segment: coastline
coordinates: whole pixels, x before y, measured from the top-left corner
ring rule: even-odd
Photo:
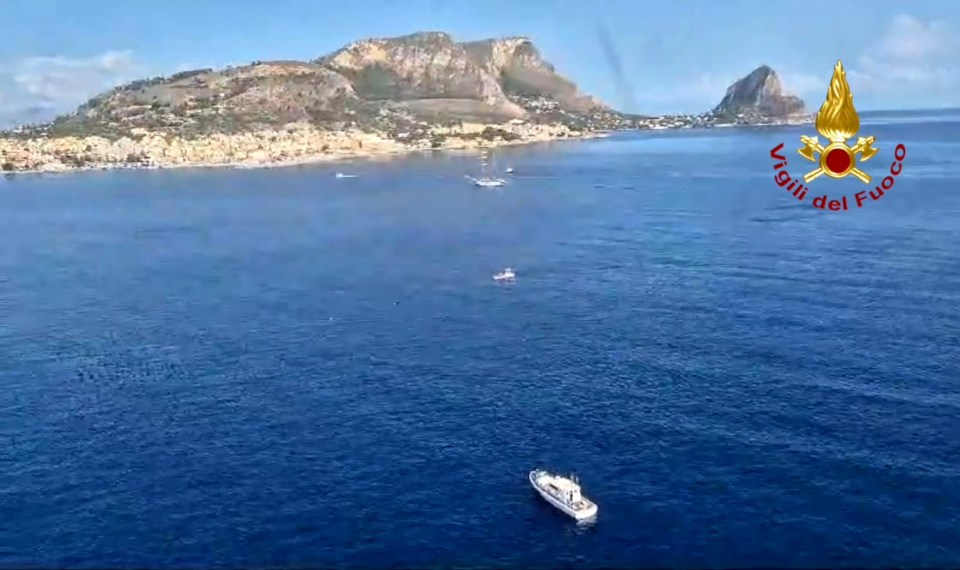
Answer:
[[[116,141],[108,141],[100,137],[71,137],[19,140],[0,137],[0,161],[8,165],[12,157],[19,158],[20,164],[32,163],[34,167],[3,168],[0,174],[7,176],[67,173],[113,170],[167,170],[216,168],[247,169],[282,168],[360,160],[389,159],[422,152],[480,152],[487,149],[533,144],[610,137],[610,131],[579,132],[555,125],[522,125],[468,125],[466,129],[455,132],[445,129],[432,131],[430,136],[445,135],[439,143],[426,139],[410,143],[393,140],[377,134],[335,131],[327,132],[301,126],[286,131],[294,140],[278,141],[279,133],[273,130],[230,135],[216,135],[195,141],[186,141],[154,135],[138,143],[126,137]],[[492,127],[504,136],[486,139],[475,135]],[[240,140],[249,144],[249,149],[233,150]],[[124,159],[136,155],[137,161]]]
[[[7,176],[49,174],[65,174],[121,170],[134,170],[138,171],[151,170],[222,169],[251,170],[295,167],[363,160],[391,159],[419,153],[450,152],[478,153],[486,149],[560,142],[571,142],[610,137],[610,132],[585,133],[576,137],[512,141],[498,141],[488,144],[472,146],[444,146],[436,148],[411,147],[397,150],[372,151],[359,151],[321,154],[282,160],[221,162],[182,163],[159,165],[135,165],[116,163],[58,169],[38,169],[7,171],[0,171],[0,175]]]
[[[355,131],[323,131],[305,124],[291,124],[279,129],[247,132],[233,135],[214,134],[198,139],[181,139],[160,133],[132,132],[133,136],[111,141],[98,136],[19,139],[0,137],[0,174],[11,176],[115,170],[166,170],[219,168],[240,169],[284,168],[360,160],[387,159],[424,152],[478,152],[489,149],[531,144],[606,138],[616,131],[670,131],[697,128],[753,128],[789,126],[810,123],[809,117],[786,119],[772,122],[702,123],[678,117],[665,124],[665,118],[656,118],[643,125],[609,130],[577,131],[558,124],[536,125],[515,122],[506,124],[466,124],[456,128],[432,128],[415,140],[403,141],[380,134]],[[16,168],[8,168],[12,160]]]

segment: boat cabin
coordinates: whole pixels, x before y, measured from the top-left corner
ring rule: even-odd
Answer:
[[[553,478],[549,485],[556,496],[568,504],[573,504],[579,502],[581,498],[580,486],[573,482],[565,479]]]

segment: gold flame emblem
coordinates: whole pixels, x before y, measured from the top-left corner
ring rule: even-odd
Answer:
[[[879,149],[872,146],[876,139],[872,136],[865,138],[860,136],[854,146],[848,146],[846,141],[856,135],[860,127],[860,119],[853,103],[853,95],[847,82],[842,62],[838,61],[835,67],[825,101],[817,114],[815,125],[820,135],[828,139],[829,143],[826,147],[821,145],[818,137],[801,136],[801,141],[805,146],[797,150],[801,156],[813,162],[819,162],[819,167],[805,175],[804,179],[807,183],[824,174],[832,178],[838,179],[853,175],[865,184],[869,184],[871,179],[869,175],[857,168],[856,154],[860,154],[860,162],[867,161],[876,155]]]

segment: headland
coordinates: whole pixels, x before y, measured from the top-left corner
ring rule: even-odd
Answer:
[[[443,32],[422,32],[400,37],[362,40],[311,61],[263,61],[218,70],[201,69],[136,81],[95,96],[71,113],[44,124],[20,127],[0,134],[0,169],[7,172],[41,172],[113,168],[164,168],[218,166],[265,167],[432,150],[467,149],[602,136],[610,131],[802,123],[811,121],[798,98],[784,94],[775,71],[763,65],[732,85],[717,108],[703,114],[655,117],[619,112],[586,94],[545,60],[529,38],[514,37],[460,43]]]

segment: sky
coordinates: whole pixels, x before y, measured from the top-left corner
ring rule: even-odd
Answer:
[[[0,125],[45,119],[70,110],[101,91],[130,80],[196,68],[244,64],[256,60],[316,58],[358,39],[403,35],[417,31],[446,31],[460,41],[507,36],[528,36],[558,71],[575,81],[582,90],[623,111],[656,114],[709,111],[722,97],[728,85],[763,63],[776,69],[786,89],[803,97],[812,112],[822,104],[835,61],[843,60],[858,110],[960,107],[960,2],[941,0],[840,2],[836,0],[673,0],[523,0],[166,0],[162,3],[95,0],[0,0],[4,40],[0,46]]]

